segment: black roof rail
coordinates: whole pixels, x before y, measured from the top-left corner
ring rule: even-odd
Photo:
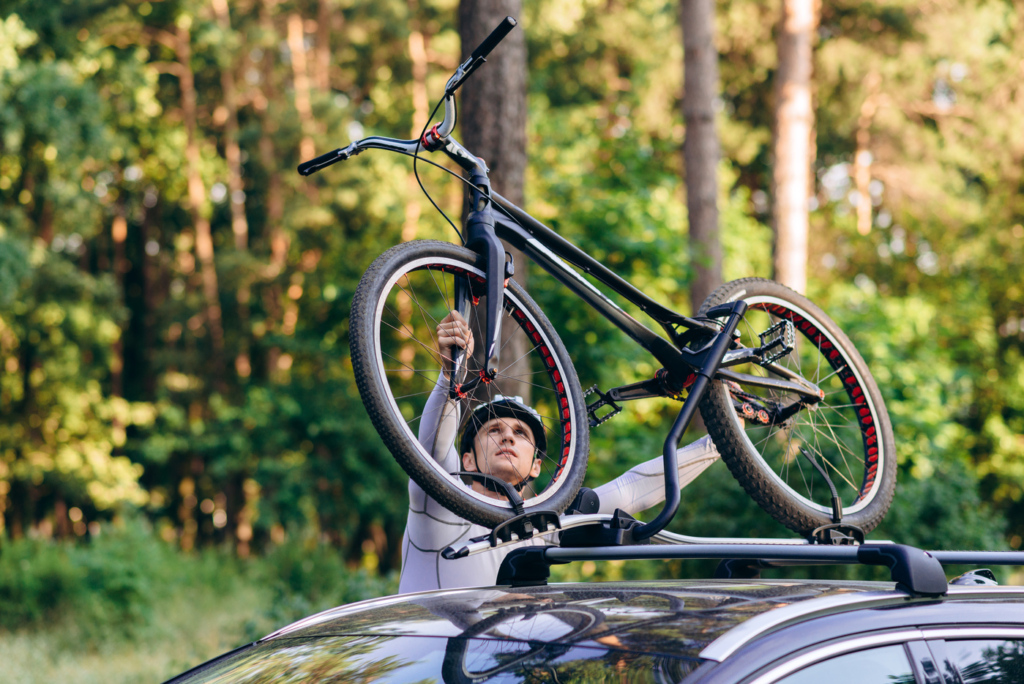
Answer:
[[[913,596],[940,596],[947,592],[948,586],[942,564],[1024,565],[1024,552],[988,551],[924,551],[912,546],[888,543],[868,543],[861,545],[823,545],[785,546],[765,544],[703,544],[612,546],[583,548],[527,547],[514,550],[505,558],[499,570],[496,584],[516,587],[547,584],[551,565],[587,560],[694,559],[720,559],[735,572],[745,567],[751,568],[801,564],[854,564],[887,566],[898,588]],[[731,576],[743,576],[741,571]]]

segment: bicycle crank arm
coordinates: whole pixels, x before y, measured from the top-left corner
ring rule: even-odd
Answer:
[[[679,381],[674,380],[670,372],[666,369],[660,369],[652,379],[610,389],[606,394],[611,399],[615,401],[628,401],[653,397],[665,397],[679,400],[683,391],[692,386],[696,378],[696,373],[690,373],[684,378]]]

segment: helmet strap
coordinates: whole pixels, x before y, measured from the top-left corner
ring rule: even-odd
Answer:
[[[532,475],[528,475],[512,486],[519,493],[531,482],[535,479]],[[488,490],[497,493],[504,494],[504,491],[497,485],[487,480],[483,480],[482,485]],[[478,457],[474,446],[472,453],[473,453],[474,463],[477,472],[483,472],[480,467],[478,461]],[[531,471],[536,457],[536,450],[534,456],[531,462]]]

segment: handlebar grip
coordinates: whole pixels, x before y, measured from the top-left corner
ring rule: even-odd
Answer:
[[[315,172],[332,164],[348,159],[350,155],[346,150],[342,148],[337,149],[300,164],[297,168],[298,173],[303,176],[308,176]]]
[[[491,33],[471,54],[471,59],[485,58],[504,38],[517,24],[516,20],[512,16],[507,16]]]

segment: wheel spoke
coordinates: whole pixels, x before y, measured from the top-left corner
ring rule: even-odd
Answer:
[[[564,429],[570,429],[575,448],[586,451],[585,423],[577,425],[578,405],[568,421],[561,416],[559,398],[567,396],[580,403],[578,382],[560,393],[553,378],[557,368],[567,382],[575,378],[560,346],[546,322],[540,321],[529,301],[510,285],[500,311],[503,334],[498,349],[501,361],[493,381],[474,384],[468,395],[454,401],[436,396],[438,391],[447,391],[447,380],[438,385],[443,363],[436,326],[455,309],[455,292],[467,284],[467,297],[480,288],[471,275],[471,262],[442,256],[433,261],[420,257],[437,248],[411,243],[395,262],[397,270],[391,271],[389,288],[361,310],[363,317],[372,320],[378,331],[368,351],[377,358],[372,377],[361,376],[361,383],[380,386],[387,401],[377,407],[375,423],[384,434],[380,421],[407,426],[400,434],[422,434],[423,441],[400,458],[420,458],[433,467],[442,459],[446,464],[440,489],[450,500],[467,497],[466,510],[482,510],[499,504],[478,487],[468,491],[447,465],[454,445],[474,411],[499,393],[507,396],[530,393],[545,430],[545,439],[552,447],[552,455],[538,450],[533,466],[519,457],[487,447],[494,459],[489,464],[504,478],[522,480],[535,467],[540,473],[521,493],[527,502],[538,495],[545,502],[566,482],[578,482],[578,467],[585,467],[585,459],[576,452],[572,466],[563,470],[561,460]],[[478,350],[485,348],[487,298],[483,296],[475,301],[468,299],[462,309]],[[464,355],[460,370],[469,381],[481,370],[480,354]],[[552,367],[545,363],[539,350],[543,344],[550,348],[557,361]],[[525,330],[527,320],[542,335],[537,344]],[[557,499],[534,506],[564,506],[565,495],[560,491]],[[434,410],[444,405],[444,418]],[[407,268],[415,260],[419,266]]]

